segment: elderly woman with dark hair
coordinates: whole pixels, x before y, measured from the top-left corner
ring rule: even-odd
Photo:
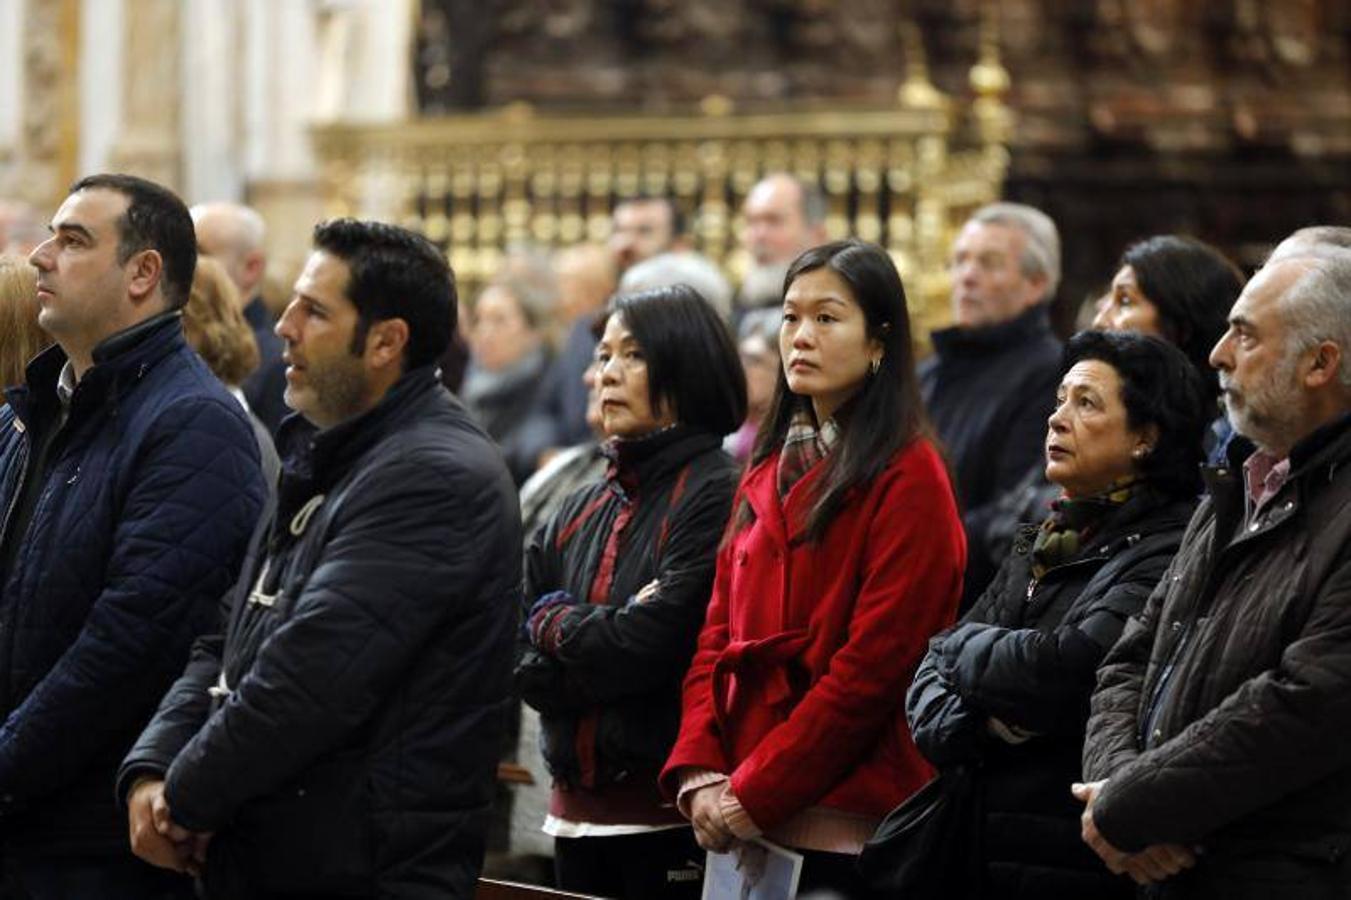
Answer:
[[[1200,489],[1199,466],[1210,403],[1199,372],[1178,349],[1158,339],[1137,334],[1086,331],[1067,344],[1061,382],[1046,439],[1046,476],[1063,491],[1045,522],[1024,528],[996,578],[959,624],[935,637],[907,695],[907,715],[918,747],[938,768],[975,763],[985,804],[980,827],[985,863],[980,897],[1130,897],[1134,885],[1109,873],[1079,838],[1080,804],[1072,798],[1069,785],[1079,779],[1081,750],[1096,667],[1131,616],[1138,613],[1176,551]]]
[[[522,699],[541,713],[544,756],[555,783],[544,831],[553,836],[559,888],[603,897],[696,898],[700,894],[699,852],[689,825],[658,793],[657,774],[676,737],[680,716],[680,684],[694,649],[712,587],[718,542],[729,515],[736,481],[735,464],[720,448],[724,436],[737,428],[747,413],[745,380],[730,332],[714,311],[694,289],[680,285],[615,297],[606,316],[595,359],[601,417],[610,464],[605,479],[572,494],[530,542],[526,553],[525,622],[515,678]]]
[[[1209,463],[1221,462],[1234,433],[1218,404],[1218,376],[1207,360],[1211,350],[1227,328],[1227,317],[1245,282],[1237,266],[1215,248],[1194,238],[1176,235],[1157,235],[1132,244],[1123,253],[1109,289],[1098,301],[1093,327],[1105,331],[1128,331],[1157,337],[1178,347],[1199,373],[1207,391],[1211,422],[1203,444]],[[1025,521],[1039,519],[1058,491],[1038,467],[991,508],[980,546],[972,547],[972,552],[984,555],[990,568],[998,566],[1012,544],[1015,529]]]

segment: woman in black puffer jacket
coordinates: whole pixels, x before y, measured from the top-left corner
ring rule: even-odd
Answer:
[[[1045,523],[1023,527],[995,580],[959,624],[934,638],[907,696],[907,715],[918,748],[940,769],[964,763],[975,767],[984,811],[980,829],[984,869],[983,898],[1128,898],[1134,884],[1109,872],[1079,837],[1081,805],[1070,793],[1070,784],[1080,779],[1080,756],[1096,668],[1130,616],[1137,614],[1175,554],[1198,495],[1203,434],[1210,417],[1210,403],[1200,377],[1179,350],[1155,338],[1085,331],[1068,343],[1056,408],[1048,422],[1046,474],[1063,492]]]
[[[699,897],[698,861],[704,859],[684,818],[660,797],[656,778],[679,728],[681,682],[693,652],[711,590],[716,554],[736,485],[736,466],[721,449],[723,436],[739,427],[747,409],[744,377],[730,333],[708,304],[691,288],[679,285],[615,298],[596,352],[601,409],[611,463],[605,479],[570,496],[551,520],[527,543],[525,617],[515,678],[522,699],[541,712],[544,754],[555,783],[545,830],[556,838],[556,867],[560,888],[601,897]]]

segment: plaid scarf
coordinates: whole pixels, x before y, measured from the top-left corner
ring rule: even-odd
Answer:
[[[1063,496],[1051,503],[1052,513],[1039,527],[1032,549],[1032,573],[1035,578],[1040,578],[1050,569],[1074,560],[1091,539],[1098,525],[1139,491],[1145,484],[1132,476],[1110,486],[1107,490],[1092,496],[1074,499]]]
[[[777,468],[777,488],[781,500],[786,497],[790,490],[814,465],[825,457],[839,443],[840,433],[835,418],[829,418],[818,430],[812,411],[804,408],[795,412],[787,429]]]

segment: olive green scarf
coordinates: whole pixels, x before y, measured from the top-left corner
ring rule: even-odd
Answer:
[[[1097,527],[1144,487],[1144,482],[1133,476],[1114,483],[1105,491],[1088,497],[1074,498],[1063,496],[1052,503],[1051,514],[1038,529],[1032,548],[1032,575],[1038,579],[1052,568],[1073,561],[1091,540]]]

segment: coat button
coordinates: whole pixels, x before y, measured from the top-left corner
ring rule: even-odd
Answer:
[[[1257,521],[1253,521],[1249,526],[1249,531],[1254,532],[1259,529],[1261,523]]]
[[[1182,622],[1176,620],[1171,623],[1171,628],[1175,633],[1181,631],[1183,627]]]

